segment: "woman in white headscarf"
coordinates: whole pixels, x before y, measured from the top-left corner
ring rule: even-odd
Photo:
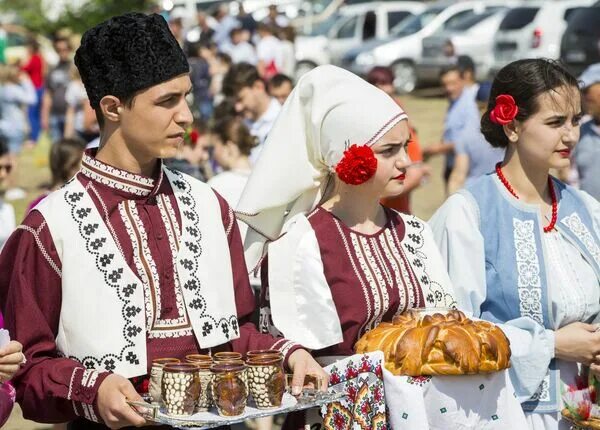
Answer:
[[[265,147],[238,205],[238,217],[250,226],[246,244],[249,267],[253,267],[268,245],[268,253],[262,264],[263,292],[264,303],[261,316],[261,329],[274,328],[314,351],[316,356],[345,356],[353,354],[354,343],[365,333],[380,323],[409,308],[431,306],[451,306],[453,301],[449,279],[427,225],[416,217],[400,214],[379,204],[381,197],[400,194],[407,167],[411,164],[405,150],[410,136],[406,114],[388,95],[353,74],[333,66],[322,66],[305,75],[291,94],[268,137]]]
[[[397,314],[414,307],[452,306],[454,302],[449,280],[427,225],[416,217],[401,214],[380,204],[381,197],[401,194],[406,168],[411,164],[405,150],[410,137],[406,114],[387,94],[347,71],[331,66],[322,66],[303,76],[287,100],[268,138],[238,205],[238,217],[249,225],[246,243],[248,267],[257,267],[262,257],[261,330],[282,333],[313,351],[321,364],[326,365],[353,354],[355,344],[360,337],[383,321],[390,321]],[[370,356],[346,368],[371,369],[379,378],[379,382],[369,384],[367,398],[370,405],[368,416],[356,415],[357,409],[350,402],[336,406],[334,414],[340,419],[340,411],[345,410],[350,422],[360,420],[375,428],[386,420],[380,362]],[[339,380],[333,375],[330,384],[334,386],[349,373],[342,371]],[[338,361],[336,367],[345,369]]]

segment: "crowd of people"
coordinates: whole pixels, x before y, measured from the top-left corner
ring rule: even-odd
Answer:
[[[153,359],[219,351],[280,350],[294,376],[293,391],[298,394],[308,373],[328,383],[327,365],[343,366],[361,335],[410,308],[455,307],[499,325],[511,342],[512,354],[509,384],[515,395],[498,404],[507,414],[479,415],[477,425],[535,429],[568,429],[561,417],[561,387],[581,378],[582,364],[600,375],[600,335],[595,324],[600,313],[600,187],[593,170],[600,160],[600,65],[591,66],[578,80],[556,62],[540,59],[519,60],[501,69],[492,83],[475,83],[475,64],[461,57],[439,76],[449,102],[441,140],[421,147],[418,132],[394,87],[390,69],[376,66],[364,80],[335,66],[322,66],[293,81],[293,28],[273,6],[266,21],[257,23],[242,8],[236,17],[221,5],[212,16],[199,12],[196,26],[184,31],[182,16],[131,14],[115,17],[85,32],[74,56],[71,39],[57,36],[53,45],[61,61],[47,71],[33,40],[26,64],[3,66],[0,81],[0,185],[8,189],[0,203],[0,306],[14,341],[0,349],[0,383],[12,378],[16,391],[7,384],[0,386],[0,401],[19,401],[26,417],[43,422],[70,422],[70,429],[120,428],[147,424],[124,400],[139,400]],[[19,227],[9,200],[20,197],[14,174],[22,146],[34,145],[43,130],[51,135],[50,166],[53,181],[32,203]],[[446,157],[443,173],[449,197],[428,223],[410,214],[410,193],[432,174],[426,160],[439,154]],[[389,424],[385,404],[394,405],[394,392],[379,393],[372,387],[369,412],[346,404],[351,419]],[[310,416],[289,415],[286,428],[306,425]],[[459,423],[461,390],[450,391],[458,406],[448,417]],[[8,416],[0,407],[0,422]]]

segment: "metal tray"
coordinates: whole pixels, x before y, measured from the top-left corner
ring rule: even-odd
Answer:
[[[344,393],[338,393],[322,392],[309,389],[305,389],[300,396],[295,397],[288,393],[284,393],[281,407],[266,410],[255,408],[253,402],[250,400],[243,415],[232,417],[223,417],[218,414],[215,408],[213,408],[207,412],[200,412],[190,416],[184,417],[176,417],[168,415],[164,412],[164,408],[155,403],[153,404],[146,402],[127,402],[149,421],[159,424],[163,424],[171,426],[177,429],[207,429],[235,424],[250,419],[263,417],[298,411],[320,406],[340,400],[348,394]]]

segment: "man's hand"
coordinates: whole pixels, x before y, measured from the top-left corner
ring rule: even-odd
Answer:
[[[10,380],[17,372],[21,364],[25,363],[25,358],[22,352],[22,344],[16,341],[11,341],[9,344],[0,349],[0,383]]]
[[[112,374],[105,378],[99,388],[97,395],[97,405],[99,413],[105,424],[112,429],[117,429],[128,426],[133,426],[140,427],[146,424],[146,420],[137,413],[126,402],[126,400],[137,401],[144,401],[128,379],[116,374]]]
[[[288,365],[293,372],[292,385],[292,394],[296,396],[300,394],[304,385],[305,378],[308,374],[320,381],[320,386],[322,391],[326,391],[329,380],[329,376],[307,351],[302,349],[298,349],[289,356]]]

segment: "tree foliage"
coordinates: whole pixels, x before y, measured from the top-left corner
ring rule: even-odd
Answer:
[[[113,16],[133,11],[147,12],[156,2],[152,0],[87,0],[80,8],[68,4],[56,20],[51,20],[43,8],[47,1],[41,0],[0,0],[0,11],[14,13],[18,16],[20,24],[33,32],[45,34],[51,34],[60,29],[68,28],[77,33],[82,33],[87,29]]]

